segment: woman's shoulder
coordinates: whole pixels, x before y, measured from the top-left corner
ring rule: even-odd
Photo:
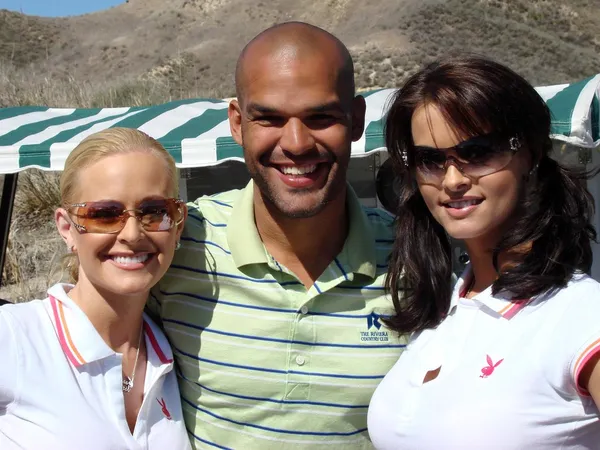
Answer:
[[[570,322],[580,322],[587,323],[587,316],[598,317],[600,314],[600,283],[595,280],[588,275],[576,272],[564,287],[557,287],[535,297],[529,305],[535,309],[539,309],[541,313],[554,317],[559,318],[561,323],[566,325]]]
[[[7,304],[0,307],[0,317],[4,322],[9,322],[15,331],[24,330],[37,327],[40,321],[44,321],[47,320],[47,308],[48,300],[47,298],[43,300],[37,299],[15,304]]]
[[[565,286],[550,293],[550,296],[559,298],[563,300],[569,299],[571,301],[590,303],[592,305],[598,304],[600,308],[600,283],[588,275],[583,273],[575,273]]]
[[[54,292],[55,296],[65,291],[65,285],[59,283],[48,289],[49,296],[43,299],[35,299],[20,303],[3,305],[0,309],[0,321],[10,324],[13,333],[27,336],[30,338],[34,335],[45,332],[49,329],[53,329],[51,316],[52,310],[50,300],[50,296]]]

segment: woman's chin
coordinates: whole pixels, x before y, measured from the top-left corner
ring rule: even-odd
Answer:
[[[456,224],[456,226],[449,226],[445,228],[445,230],[449,236],[453,239],[457,240],[466,241],[478,238],[485,234],[485,231],[478,227],[469,226],[464,224]]]

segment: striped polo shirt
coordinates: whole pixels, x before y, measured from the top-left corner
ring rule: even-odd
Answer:
[[[362,207],[352,189],[348,188],[349,233],[342,250],[308,291],[292,272],[270,256],[260,238],[254,222],[253,185],[251,181],[246,188],[199,199],[189,205],[189,215],[179,248],[169,271],[152,293],[148,307],[161,317],[178,363],[183,412],[195,448],[287,449],[332,447],[362,449],[372,448],[366,428],[367,408],[374,389],[397,360],[405,345],[406,340],[385,327],[380,317],[393,314],[392,302],[383,288],[388,256],[393,242],[393,219],[386,212]]]

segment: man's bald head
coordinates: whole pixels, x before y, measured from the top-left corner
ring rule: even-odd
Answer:
[[[282,63],[303,63],[310,60],[320,60],[324,64],[328,64],[332,68],[341,97],[348,100],[353,99],[355,90],[353,62],[349,51],[340,40],[328,32],[318,27],[303,22],[289,22],[276,25],[260,33],[246,45],[237,61],[235,77],[237,98],[240,102],[244,102],[244,95],[247,84],[252,81],[254,74],[275,61]]]

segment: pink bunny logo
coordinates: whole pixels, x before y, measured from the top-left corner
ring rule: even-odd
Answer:
[[[161,407],[162,412],[168,420],[172,420],[170,413],[167,408],[166,403],[162,397],[160,400],[157,397],[157,401]]]
[[[486,359],[488,366],[486,366],[481,369],[481,373],[480,378],[486,378],[493,374],[495,368],[503,362],[503,359],[501,359],[497,362],[494,364],[490,356],[486,354]]]

